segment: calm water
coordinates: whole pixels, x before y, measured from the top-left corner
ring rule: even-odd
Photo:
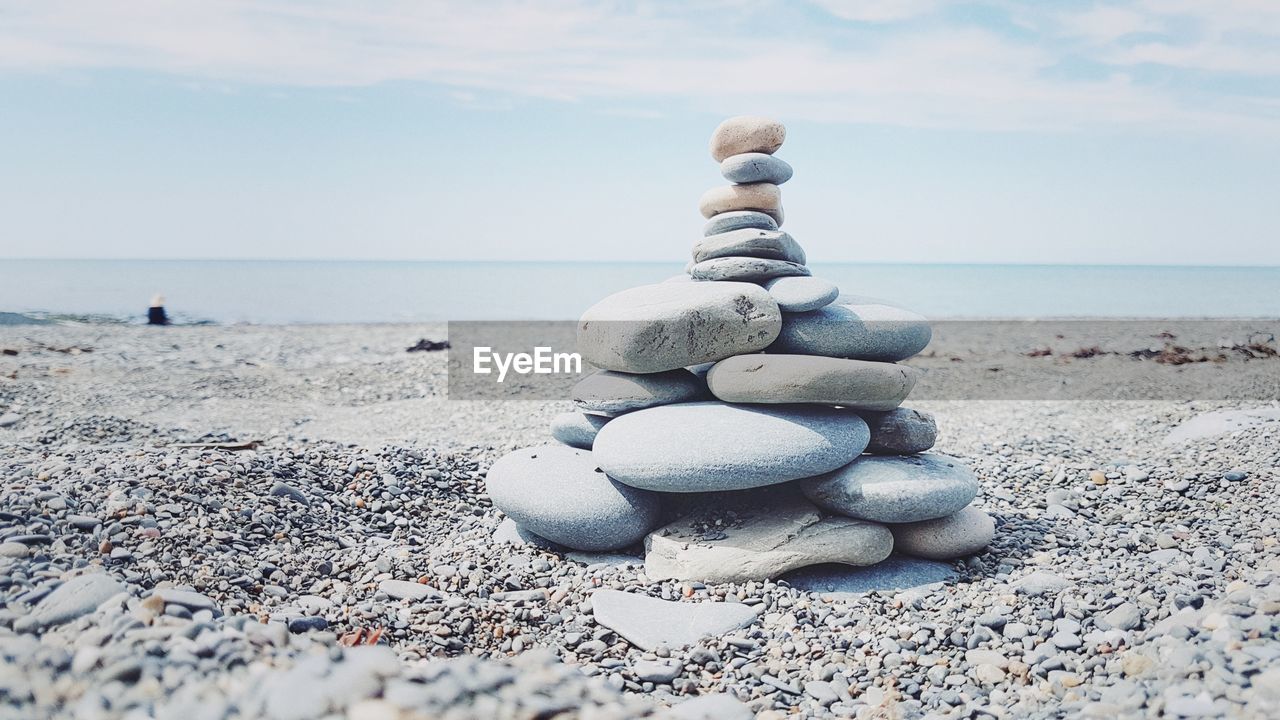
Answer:
[[[427,262],[0,260],[0,311],[109,316],[140,321],[153,294],[164,293],[170,313],[181,321],[276,323],[347,323],[503,319],[575,319],[587,306],[619,289],[659,281],[682,271],[683,263],[505,263]],[[1139,317],[1280,317],[1280,268],[835,264],[814,264],[815,274],[836,282],[844,291],[892,299],[934,318]]]

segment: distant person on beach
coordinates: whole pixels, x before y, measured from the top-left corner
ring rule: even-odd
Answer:
[[[169,321],[164,306],[164,299],[162,295],[157,295],[152,298],[148,313],[148,325],[168,325]]]

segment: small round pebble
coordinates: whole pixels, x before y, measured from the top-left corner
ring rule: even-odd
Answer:
[[[711,155],[716,162],[721,162],[731,156],[746,153],[760,153],[771,154],[781,147],[786,137],[785,127],[778,121],[759,116],[743,115],[728,118],[718,125],[712,133],[709,146]]]
[[[764,182],[781,185],[793,177],[793,169],[788,163],[772,155],[763,153],[743,153],[726,158],[721,164],[720,170],[724,178],[737,184]]]
[[[763,285],[778,304],[780,309],[785,312],[802,312],[820,309],[834,302],[841,292],[835,284],[823,279],[809,276],[789,276],[776,278],[767,282]]]

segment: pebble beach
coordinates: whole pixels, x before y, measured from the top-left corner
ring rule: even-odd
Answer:
[[[444,325],[146,327],[70,324],[0,326],[0,717],[390,718],[429,717],[1274,717],[1280,710],[1280,551],[1274,507],[1280,462],[1280,418],[1271,359],[1236,356],[1210,364],[1142,363],[1143,375],[1155,384],[1213,371],[1213,397],[1178,400],[921,400],[912,405],[937,416],[937,450],[965,461],[981,481],[974,505],[995,519],[995,538],[983,552],[899,587],[845,587],[837,577],[720,584],[650,579],[633,553],[556,553],[499,531],[504,519],[486,495],[485,474],[494,460],[519,447],[546,442],[548,422],[574,406],[567,400],[448,400],[445,352],[405,352],[421,338],[444,338]],[[1012,372],[1050,361],[1101,366],[1152,344],[1149,335],[1106,337],[1102,353],[1080,353],[1077,337],[1048,357],[1019,340],[949,330],[911,363],[925,369],[962,359]],[[684,647],[669,637],[679,623],[698,632]]]

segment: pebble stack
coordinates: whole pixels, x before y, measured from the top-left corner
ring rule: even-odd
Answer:
[[[657,581],[740,582],[763,580],[816,564],[876,565],[896,552],[935,561],[977,554],[993,540],[994,522],[985,512],[969,506],[979,491],[976,475],[959,459],[931,452],[938,430],[930,414],[903,407],[920,371],[898,363],[922,351],[932,337],[924,317],[884,301],[843,293],[834,283],[812,276],[803,247],[785,230],[780,186],[792,178],[792,167],[775,155],[785,141],[785,127],[771,119],[742,115],[724,121],[712,134],[710,152],[729,184],[708,190],[699,203],[706,222],[685,274],[664,282],[625,290],[602,300],[584,313],[578,325],[578,350],[597,370],[572,391],[577,411],[554,418],[550,434],[561,443],[518,450],[495,462],[487,476],[492,503],[514,521],[520,534],[574,550],[605,551],[644,545],[646,574]]]

